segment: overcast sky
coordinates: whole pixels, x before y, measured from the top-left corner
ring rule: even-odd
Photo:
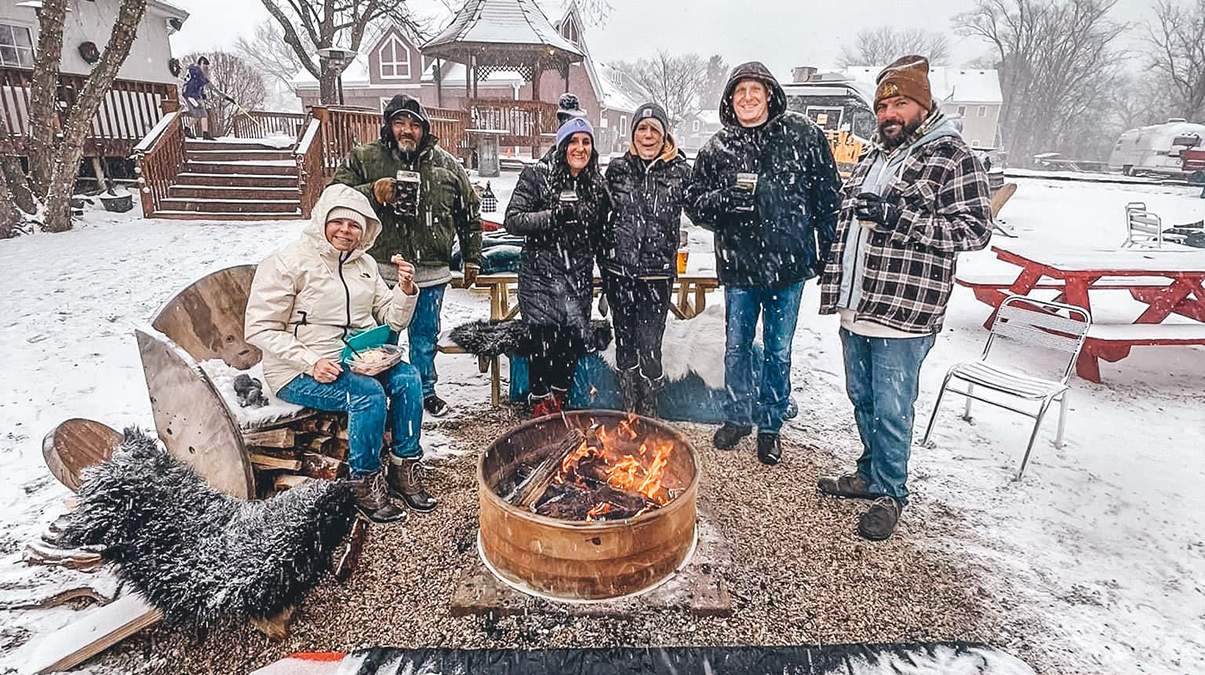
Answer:
[[[604,26],[587,26],[585,38],[595,60],[605,61],[653,56],[660,48],[675,53],[721,54],[729,64],[762,59],[780,78],[788,76],[792,65],[829,65],[860,28],[890,23],[904,27],[916,27],[952,33],[950,18],[972,6],[969,0],[609,0],[614,10]],[[249,34],[255,25],[269,16],[259,0],[171,0],[193,14],[173,40],[175,54],[229,47],[239,35]],[[1115,19],[1134,23],[1149,17],[1154,0],[1119,0]],[[985,53],[984,47],[968,38],[953,38],[956,65]],[[409,0],[407,4],[420,16],[428,16],[443,0]],[[462,0],[446,0],[457,7]]]

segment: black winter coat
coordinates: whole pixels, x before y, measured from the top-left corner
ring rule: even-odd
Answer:
[[[530,325],[559,326],[580,329],[584,338],[588,329],[592,301],[594,259],[600,247],[602,228],[609,216],[610,204],[604,179],[597,166],[597,152],[593,155],[589,165],[575,177],[570,174],[564,151],[548,154],[536,164],[526,167],[521,174],[506,211],[504,226],[509,233],[525,237],[519,272],[519,307],[525,322]],[[553,215],[561,190],[574,189],[579,197],[579,222],[568,227],[559,224]]]
[[[600,266],[612,273],[632,277],[657,277],[672,276],[675,271],[674,259],[678,245],[681,214],[687,204],[691,170],[688,163],[680,153],[667,162],[659,158],[649,164],[630,152],[612,160],[605,174],[612,201],[612,213],[603,234],[603,249],[599,255]]]
[[[841,182],[824,132],[807,117],[787,110],[785,93],[765,67],[755,63],[735,68],[721,102],[721,118],[725,126],[702,147],[694,165],[688,214],[695,223],[715,232],[716,265],[720,282],[726,286],[780,288],[817,276],[822,269],[834,237],[840,205]],[[737,122],[732,103],[732,91],[739,80],[747,78],[761,79],[769,92],[769,120],[759,127],[745,128]],[[720,190],[736,183],[736,173],[758,173],[753,212],[734,211],[724,207]]]

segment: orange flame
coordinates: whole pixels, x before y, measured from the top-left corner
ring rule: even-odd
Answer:
[[[616,446],[618,435],[634,441],[640,436],[633,424],[637,419],[634,415],[625,420],[620,422],[617,430],[600,426],[590,429],[597,441],[586,440],[564,458],[554,482],[561,485],[568,481],[580,483],[585,479],[576,473],[581,459],[592,457],[602,460],[602,469],[605,473],[607,484],[618,490],[639,493],[652,502],[663,506],[671,499],[662,486],[662,479],[675,445],[670,441],[649,440],[638,445],[638,456],[621,452]],[[587,515],[587,522],[612,510],[613,506],[604,502],[593,507]],[[649,460],[650,449],[653,456]]]
[[[601,502],[593,507],[587,514],[585,520],[587,522],[591,522],[599,516],[609,513],[612,509],[612,504],[605,502]]]

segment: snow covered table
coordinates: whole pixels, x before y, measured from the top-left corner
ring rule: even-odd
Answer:
[[[995,308],[1009,295],[1027,295],[1034,289],[1061,289],[1056,300],[1091,310],[1091,291],[1124,290],[1147,308],[1130,324],[1094,322],[1075,365],[1077,374],[1087,380],[1100,383],[1099,359],[1115,362],[1128,356],[1132,346],[1205,344],[1205,251],[1106,249],[1047,250],[1011,243],[1007,246],[992,246],[998,258],[1022,268],[1011,283],[960,276],[958,282],[974,290],[977,298]],[[1163,323],[1174,315],[1191,320]],[[996,316],[994,311],[984,324],[989,330]]]

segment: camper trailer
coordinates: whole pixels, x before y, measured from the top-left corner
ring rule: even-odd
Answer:
[[[1154,174],[1177,177],[1188,177],[1184,167],[1185,151],[1205,148],[1205,125],[1188,123],[1182,119],[1173,119],[1164,124],[1150,126],[1129,130],[1121,134],[1109,158],[1108,165],[1111,170],[1121,171],[1127,175],[1144,174]]]

